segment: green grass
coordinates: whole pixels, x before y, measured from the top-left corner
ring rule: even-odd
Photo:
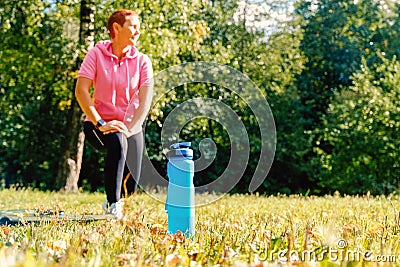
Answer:
[[[213,203],[196,208],[196,236],[192,239],[185,239],[182,235],[167,235],[167,215],[164,210],[165,204],[143,193],[132,196],[127,199],[126,219],[122,222],[102,221],[83,223],[63,221],[5,227],[0,228],[0,266],[282,266],[395,266],[400,265],[400,258],[393,258],[400,254],[399,219],[400,202],[398,195],[384,196],[327,196],[323,197],[238,195],[225,196]],[[68,194],[55,192],[43,192],[32,190],[10,190],[0,190],[0,209],[59,209],[70,215],[79,214],[102,214],[101,204],[105,198],[105,194],[91,193]]]

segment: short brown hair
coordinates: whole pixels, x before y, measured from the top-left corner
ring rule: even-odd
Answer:
[[[111,38],[114,38],[115,36],[113,25],[115,22],[122,26],[123,26],[126,20],[126,17],[129,16],[133,15],[138,16],[139,14],[135,11],[123,9],[116,11],[109,17],[108,22],[108,28]]]

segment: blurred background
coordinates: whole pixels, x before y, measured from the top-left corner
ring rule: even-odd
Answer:
[[[275,120],[277,135],[276,152],[270,172],[257,191],[266,194],[330,194],[336,191],[348,194],[385,194],[399,190],[400,165],[400,5],[393,0],[264,0],[225,0],[221,1],[201,0],[137,0],[133,1],[75,0],[1,0],[0,7],[0,170],[1,187],[32,187],[42,190],[103,191],[103,165],[104,157],[86,143],[82,131],[82,113],[74,98],[74,88],[80,63],[88,49],[100,40],[109,39],[106,26],[108,17],[113,11],[123,8],[139,11],[142,27],[138,47],[140,51],[149,55],[152,60],[155,73],[178,64],[203,61],[226,65],[236,69],[251,79],[263,93],[269,104]],[[198,97],[214,98],[231,107],[240,117],[246,128],[251,147],[250,159],[245,173],[232,192],[247,192],[248,186],[259,160],[261,138],[258,123],[252,111],[240,97],[225,88],[210,84],[191,84],[182,86],[155,104],[146,123],[146,145],[149,158],[160,174],[165,175],[166,158],[162,151],[160,136],[162,125],[171,110],[184,101]],[[205,138],[213,139],[217,148],[216,158],[210,166],[195,176],[196,184],[203,184],[218,178],[229,163],[231,143],[224,127],[209,118],[197,118],[185,125],[180,134],[182,140],[192,141],[194,148]],[[199,152],[195,148],[195,157],[199,157]]]

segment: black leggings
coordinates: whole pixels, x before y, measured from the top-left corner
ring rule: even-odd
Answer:
[[[103,134],[101,131],[97,130],[91,122],[85,120],[84,125],[84,131],[86,139],[93,146],[97,149],[106,152],[105,166],[104,170],[105,180],[105,187],[108,203],[111,204],[120,200],[122,192],[122,183],[125,175],[129,172],[133,177],[134,182],[130,184],[129,192],[132,193],[136,190],[140,177],[144,145],[143,131],[126,139],[125,134],[119,133]]]

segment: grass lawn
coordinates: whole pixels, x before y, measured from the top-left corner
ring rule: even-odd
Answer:
[[[400,266],[400,224],[399,217],[400,203],[398,195],[384,196],[327,196],[323,197],[236,195],[225,196],[213,203],[196,208],[196,233],[193,239],[167,233],[167,215],[164,210],[164,203],[142,192],[128,198],[125,220],[120,222],[108,220],[85,223],[58,221],[36,224],[25,224],[14,226],[1,226],[0,231],[0,266],[293,266]],[[105,194],[95,193],[68,194],[55,192],[43,192],[32,190],[0,190],[0,210],[23,209],[41,209],[64,210],[66,215],[93,214],[102,214],[101,204],[105,198]],[[196,196],[200,198],[208,196]]]

